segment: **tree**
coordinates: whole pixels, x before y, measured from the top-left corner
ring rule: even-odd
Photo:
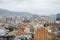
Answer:
[[[13,31],[14,29],[14,27],[10,26],[8,27],[6,27],[4,28],[10,31]]]

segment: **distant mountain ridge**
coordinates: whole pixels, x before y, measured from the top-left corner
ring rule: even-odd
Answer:
[[[28,12],[16,12],[3,9],[0,9],[0,15],[9,16],[16,16],[25,17],[29,17],[33,15],[34,14],[32,14]]]

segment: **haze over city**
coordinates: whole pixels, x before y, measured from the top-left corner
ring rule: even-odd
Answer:
[[[60,0],[0,0],[0,8],[3,9],[10,10],[11,11],[24,12],[29,12],[34,14],[43,15],[48,15],[53,14],[60,13]]]
[[[60,40],[60,0],[0,0],[0,40]]]

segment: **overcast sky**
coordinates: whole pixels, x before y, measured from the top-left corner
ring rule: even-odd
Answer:
[[[46,15],[47,13],[47,15],[52,14],[60,13],[60,0],[0,0],[0,8],[1,8],[13,11],[26,12],[30,12],[36,14],[42,15]]]

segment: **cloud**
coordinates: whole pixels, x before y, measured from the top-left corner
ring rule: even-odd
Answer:
[[[44,14],[48,13],[46,14],[54,13],[58,13],[60,10],[60,0],[0,0],[0,8],[1,8],[13,11],[20,11],[21,13],[21,11],[34,13],[37,14]]]

